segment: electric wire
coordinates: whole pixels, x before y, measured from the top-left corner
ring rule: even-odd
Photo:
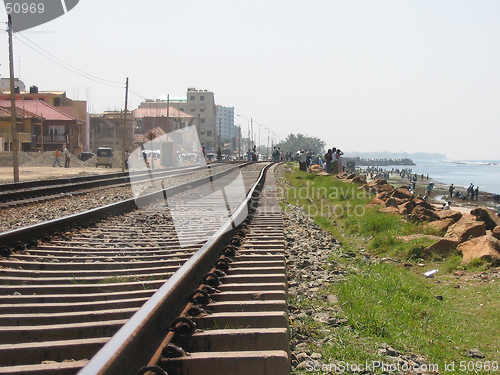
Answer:
[[[17,32],[14,36],[17,40],[54,63],[72,72],[73,73],[98,83],[112,87],[119,88],[123,88],[125,87],[124,83],[109,80],[98,77],[86,72],[79,69],[69,64],[58,58],[49,52],[32,41],[21,33]],[[17,35],[21,36],[42,51],[36,49],[32,46],[20,39]],[[44,53],[40,52],[43,51]]]

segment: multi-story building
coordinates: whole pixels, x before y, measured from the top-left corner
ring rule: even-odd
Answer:
[[[217,108],[216,126],[217,128],[217,147],[224,148],[229,148],[233,151],[239,150],[240,146],[240,128],[234,125],[234,107],[224,107],[219,105]]]
[[[82,135],[81,128],[85,125],[85,121],[79,119],[57,108],[52,106],[41,100],[16,100],[17,134],[20,146],[20,150],[27,151],[34,151],[38,150],[45,151],[62,150],[66,145],[73,154],[78,155],[83,151],[81,136]],[[12,147],[11,143],[12,137],[10,121],[10,100],[0,100],[0,104],[3,114],[0,119],[0,135],[5,143],[3,148],[10,151]]]
[[[138,108],[160,109],[162,108],[173,107],[194,117],[192,124],[196,125],[201,145],[208,151],[215,151],[217,144],[216,119],[216,106],[213,92],[205,90],[197,90],[194,88],[187,88],[186,97],[176,98],[158,99],[154,101],[148,100],[140,104]]]
[[[24,88],[24,83],[18,80],[16,83],[15,100],[18,101],[31,101],[29,100],[41,101],[55,108],[59,111],[63,112],[83,122],[83,125],[80,124],[78,128],[79,136],[79,143],[77,147],[81,151],[89,151],[89,114],[88,116],[86,101],[76,100],[71,99],[66,96],[66,92],[62,91],[39,91],[37,86],[31,86],[28,93]],[[0,89],[0,100],[10,100],[10,87],[8,90]]]
[[[124,111],[106,111],[102,114],[98,115],[92,115],[90,118],[90,143],[91,149],[94,153],[100,147],[111,147],[118,154],[122,152],[123,138],[123,129],[125,121]],[[126,150],[133,150],[135,147],[135,142],[134,121],[133,112],[127,111],[127,121],[125,143]]]

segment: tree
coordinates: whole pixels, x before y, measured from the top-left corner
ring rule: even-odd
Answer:
[[[311,151],[316,154],[321,154],[321,155],[325,152],[324,148],[325,146],[325,142],[316,137],[305,136],[300,133],[296,135],[291,132],[284,141],[276,145],[276,147],[279,147],[282,152],[289,153],[287,152],[295,153],[301,150]]]

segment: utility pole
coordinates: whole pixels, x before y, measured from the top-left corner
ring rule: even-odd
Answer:
[[[125,103],[124,118],[123,135],[122,144],[122,172],[125,172],[126,160],[125,152],[126,146],[127,124],[127,114],[128,108],[127,110],[128,96],[128,78],[127,76],[126,81]]]
[[[238,140],[239,138],[238,145],[238,157],[241,158],[241,143],[242,139],[241,126],[237,127],[239,128],[239,136]]]
[[[43,123],[44,118],[43,117],[43,113],[41,113],[41,151],[43,154],[44,144],[43,133],[43,129],[44,121]]]
[[[253,127],[253,120],[251,117],[250,121],[251,125],[251,148],[253,151],[254,142]]]
[[[19,160],[18,149],[17,124],[17,115],[15,101],[14,69],[13,60],[12,28],[12,22],[11,15],[8,15],[8,28],[9,50],[10,81],[11,101],[11,128],[12,138],[13,160],[13,166],[14,182],[19,182]]]
[[[218,135],[218,148],[221,148],[221,119],[219,119]]]

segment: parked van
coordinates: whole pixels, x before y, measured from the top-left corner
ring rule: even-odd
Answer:
[[[105,166],[106,167],[112,168],[113,149],[108,147],[101,147],[97,149],[96,166],[97,167],[101,165]]]

